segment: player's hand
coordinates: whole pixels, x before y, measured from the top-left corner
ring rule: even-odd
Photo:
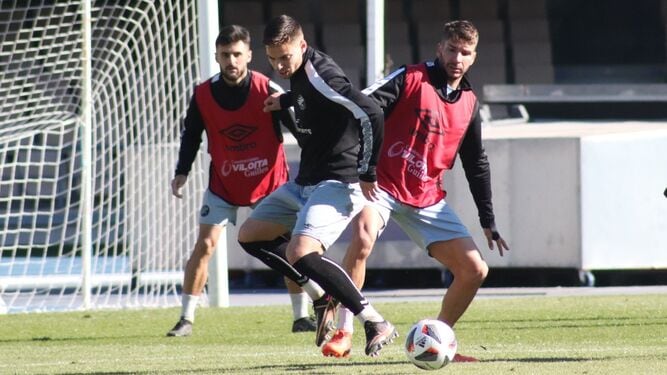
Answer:
[[[370,201],[374,201],[378,200],[378,195],[379,189],[377,183],[378,182],[372,182],[360,181],[359,183],[363,194],[366,199]]]
[[[507,244],[498,231],[494,228],[483,228],[484,233],[487,239],[489,249],[494,250],[494,241],[497,246],[499,253],[501,257],[504,255],[503,251],[508,251],[510,250]]]
[[[182,195],[180,191],[181,189],[185,184],[187,180],[187,176],[183,175],[177,175],[172,179],[171,184],[171,186],[172,194],[178,198],[182,198]]]
[[[264,102],[264,106],[263,111],[266,112],[277,111],[281,109],[280,100],[280,93],[272,93]]]

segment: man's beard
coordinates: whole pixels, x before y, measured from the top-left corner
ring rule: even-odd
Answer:
[[[223,77],[228,81],[235,82],[241,77],[243,76],[245,71],[243,70],[237,69],[235,73],[232,73],[225,71],[222,72]]]

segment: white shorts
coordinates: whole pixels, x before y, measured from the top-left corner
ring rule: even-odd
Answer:
[[[468,230],[462,223],[458,217],[444,199],[430,206],[422,208],[418,208],[401,203],[385,191],[381,190],[378,196],[378,201],[366,203],[367,205],[375,208],[384,221],[385,225],[391,217],[418,246],[426,250],[430,244],[440,241],[445,241],[457,238],[470,237]]]
[[[199,224],[216,225],[226,225],[230,222],[235,225],[237,217],[238,206],[232,205],[207,189],[204,194],[202,204],[199,215]]]
[[[367,202],[362,193],[358,183],[345,183],[334,180],[325,180],[316,185],[308,186],[299,185],[292,181],[285,184],[265,198],[253,211],[249,217],[253,219],[278,223],[292,229],[292,235],[306,235],[319,241],[325,249],[332,245],[341,234],[355,215],[360,211]]]

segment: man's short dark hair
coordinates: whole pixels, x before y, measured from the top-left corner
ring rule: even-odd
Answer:
[[[263,41],[264,45],[271,46],[281,45],[292,41],[303,35],[302,28],[298,21],[287,15],[280,15],[269,21],[265,28]]]
[[[476,44],[479,39],[479,34],[477,28],[470,21],[464,20],[456,20],[445,23],[443,28],[442,37],[442,41],[452,40],[456,42],[463,42],[467,44]]]
[[[228,45],[239,41],[243,42],[249,46],[251,41],[250,35],[247,29],[242,26],[236,25],[229,25],[223,27],[220,31],[217,37],[215,42],[216,46]]]

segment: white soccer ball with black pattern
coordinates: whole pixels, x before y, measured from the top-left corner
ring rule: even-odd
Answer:
[[[414,324],[407,335],[405,345],[405,352],[409,360],[418,367],[425,370],[433,370],[442,368],[452,361],[457,349],[457,342],[453,330],[445,323],[441,321],[433,319],[423,319]]]

